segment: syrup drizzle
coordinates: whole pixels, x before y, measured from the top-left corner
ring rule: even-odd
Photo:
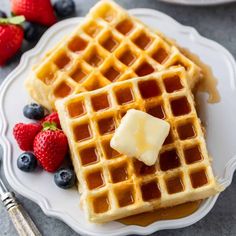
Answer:
[[[140,155],[148,150],[150,150],[151,147],[152,149],[152,145],[151,145],[146,141],[144,137],[145,127],[145,119],[140,119],[140,122],[139,127],[135,133],[134,132],[134,136],[136,140],[136,144],[138,148],[139,154]]]
[[[118,222],[119,222],[126,225],[136,225],[144,227],[149,225],[157,221],[164,220],[169,220],[182,218],[190,215],[194,213],[199,207],[201,203],[201,200],[197,200],[199,201],[190,202],[179,205],[172,207],[156,210],[152,212],[143,213],[136,215],[128,217],[118,220]]]
[[[221,98],[218,90],[217,87],[218,82],[216,77],[214,75],[210,66],[204,63],[199,57],[199,56],[189,51],[188,49],[179,47],[179,48],[183,54],[193,61],[194,63],[200,67],[202,71],[203,77],[197,85],[195,89],[197,89],[195,91],[196,93],[200,92],[204,92],[208,94],[208,98],[207,102],[212,104],[220,102]]]
[[[210,66],[204,63],[199,57],[199,56],[191,52],[190,51],[190,50],[186,48],[180,47],[176,41],[177,40],[166,38],[165,35],[159,32],[156,32],[159,36],[171,44],[174,44],[180,51],[197,65],[201,68],[203,77],[198,84],[195,89],[195,94],[198,92],[203,92],[207,93],[209,97],[208,98],[207,102],[212,104],[217,103],[219,103],[221,99],[219,92],[217,88],[218,81],[216,77],[214,75]]]

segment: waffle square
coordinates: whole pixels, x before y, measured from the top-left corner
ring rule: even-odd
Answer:
[[[186,202],[205,198],[216,193],[218,189],[212,170],[200,121],[195,110],[193,97],[187,83],[186,72],[182,67],[176,67],[161,72],[157,72],[147,76],[111,84],[98,90],[72,95],[56,102],[56,105],[63,129],[68,138],[74,167],[78,178],[82,205],[90,221],[99,223],[117,219],[159,208],[174,206]],[[129,109],[138,109],[169,122],[171,128],[158,157],[156,164],[152,166],[147,166],[135,158],[130,157],[120,154],[110,147],[110,141],[122,118]]]
[[[97,89],[107,85],[113,82],[126,80],[135,77],[140,77],[158,71],[164,70],[176,65],[182,65],[186,69],[188,76],[188,82],[191,89],[201,76],[200,68],[182,54],[176,46],[158,35],[162,33],[155,32],[150,29],[115,3],[113,1],[105,0],[98,2],[91,10],[74,32],[62,41],[53,49],[34,67],[26,81],[26,88],[33,99],[49,109],[54,108],[55,101],[69,95],[83,91],[89,91]]]

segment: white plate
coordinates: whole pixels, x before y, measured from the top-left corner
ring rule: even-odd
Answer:
[[[201,6],[210,5],[214,5],[230,3],[235,2],[235,0],[160,0],[162,1],[175,4],[190,5]]]
[[[1,137],[0,141],[3,147],[4,153],[4,169],[6,177],[10,185],[18,192],[24,196],[34,201],[41,207],[45,214],[62,220],[77,232],[85,235],[117,235],[140,234],[149,234],[162,229],[178,228],[187,226],[196,222],[205,216],[214,205],[218,196],[207,199],[195,213],[187,217],[176,220],[168,220],[156,222],[146,227],[132,226],[127,226],[117,222],[113,222],[102,225],[97,225],[88,223],[79,207],[79,196],[75,189],[66,191],[60,189],[54,184],[52,175],[44,171],[39,171],[35,173],[26,174],[17,169],[16,162],[17,157],[20,153],[12,136],[12,129],[15,123],[22,121],[28,122],[22,115],[22,107],[29,102],[29,99],[23,85],[23,83],[31,67],[43,54],[60,40],[64,35],[69,33],[80,22],[82,18],[73,18],[61,22],[49,29],[41,39],[36,47],[24,54],[18,67],[6,78],[1,87],[0,100],[1,107],[0,114],[0,131]],[[203,102],[201,109],[205,113],[201,115],[202,120],[208,124],[207,129],[207,142],[209,150],[214,159],[213,166],[216,176],[218,176],[221,184],[226,187],[231,183],[233,173],[236,168],[236,147],[235,143],[236,137],[236,122],[235,118],[236,114],[236,93],[235,89],[236,73],[236,65],[234,59],[228,51],[218,44],[199,35],[193,28],[184,26],[180,24],[168,16],[160,12],[146,9],[134,9],[129,12],[135,15],[147,24],[161,30],[167,35],[176,39],[179,44],[190,49],[199,55],[202,60],[213,68],[214,73],[219,80],[219,88],[222,99],[220,103],[212,105],[206,103],[206,95],[201,93],[200,97]]]

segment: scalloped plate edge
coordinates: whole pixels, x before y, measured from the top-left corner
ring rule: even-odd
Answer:
[[[235,2],[235,0],[199,0],[201,1],[197,0],[189,0],[191,1],[187,0],[160,0],[163,2],[174,4],[184,5],[195,6],[199,6],[216,5],[227,4]]]
[[[6,134],[8,127],[3,109],[0,109],[0,117],[2,121],[0,124],[0,133],[2,137],[0,143],[3,148],[3,168],[8,182],[14,189],[22,195],[30,199],[38,204],[46,215],[57,218],[63,221],[76,231],[76,232],[88,235],[98,235],[98,233],[82,229],[76,225],[74,219],[69,215],[59,211],[52,209],[48,200],[42,196],[34,193],[24,185],[22,190],[22,185],[18,183],[17,179],[11,171],[9,158],[6,157],[11,155],[11,145],[9,141],[6,137]],[[204,217],[213,207],[219,195],[219,194],[206,200],[201,206],[198,211],[187,217],[175,220],[169,220],[156,222],[146,227],[132,226],[128,226],[111,233],[104,233],[100,235],[107,235],[142,234],[146,235],[159,230],[179,228],[185,227],[195,223]],[[3,108],[4,95],[8,87],[26,67],[28,61],[39,53],[45,47],[46,39],[59,31],[62,28],[70,24],[75,24],[83,18],[79,17],[76,17],[59,22],[49,29],[41,38],[35,48],[32,49],[25,53],[22,57],[19,64],[14,71],[10,73],[1,85],[0,90],[1,91],[0,98],[0,103]],[[192,27],[182,25],[172,18],[165,14],[154,10],[140,8],[142,9],[133,9],[129,11],[135,15],[141,15],[152,16],[160,18],[170,21],[178,27],[179,31],[187,33],[196,41],[210,47],[216,48],[224,54],[232,65],[233,78],[236,79],[236,64],[233,57],[224,47],[213,41],[203,37]],[[220,184],[225,188],[229,186],[232,181],[233,174],[236,168],[236,155],[225,165],[225,170],[224,177],[219,179]],[[235,81],[231,81],[234,88],[235,88]]]

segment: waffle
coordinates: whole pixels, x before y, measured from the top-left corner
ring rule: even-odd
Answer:
[[[105,86],[113,82],[125,80],[135,77],[140,77],[154,72],[163,70],[175,65],[183,65],[187,71],[190,87],[193,87],[200,77],[200,69],[190,60],[181,53],[177,47],[165,40],[138,20],[130,15],[118,5],[111,1],[104,0],[96,4],[75,31],[64,39],[53,49],[34,67],[26,81],[26,88],[35,101],[50,109],[54,108],[55,101],[66,96],[83,91],[91,91]]]
[[[82,206],[91,222],[101,223],[160,208],[168,207],[187,202],[208,197],[218,192],[218,186],[213,175],[200,122],[197,115],[192,94],[187,84],[185,70],[181,67],[176,67],[161,72],[157,72],[143,77],[111,84],[98,90],[72,95],[56,102],[56,107],[58,111],[62,127],[68,138],[71,152],[73,165],[79,181],[79,188]],[[154,166],[147,166],[135,158],[130,157],[120,154],[110,147],[110,141],[122,118],[129,109],[138,109],[169,122],[171,126],[170,132],[160,152],[158,160]]]

